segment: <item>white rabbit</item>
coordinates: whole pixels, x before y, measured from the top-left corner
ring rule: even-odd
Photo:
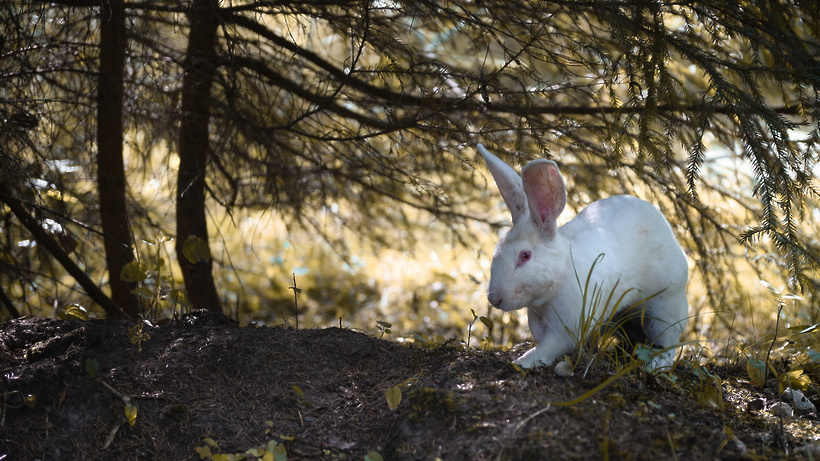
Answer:
[[[512,216],[513,228],[498,242],[492,262],[487,300],[501,311],[513,311],[527,306],[529,326],[537,345],[514,362],[522,367],[549,366],[585,338],[579,338],[582,321],[610,319],[611,312],[603,313],[603,306],[596,310],[583,306],[583,286],[594,262],[603,254],[592,271],[590,285],[600,290],[604,301],[613,293],[610,304],[621,309],[617,316],[630,316],[647,343],[660,350],[646,366],[649,370],[670,368],[674,362],[678,343],[688,320],[688,304],[685,291],[688,277],[688,264],[684,253],[664,216],[653,205],[636,197],[621,195],[599,200],[589,205],[571,221],[558,228],[557,219],[567,203],[565,187],[556,163],[543,159],[535,160],[526,165],[520,176],[508,165],[478,144],[478,151],[483,156]],[[580,319],[584,314],[592,319]]]

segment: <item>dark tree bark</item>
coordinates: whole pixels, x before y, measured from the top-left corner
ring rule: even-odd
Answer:
[[[210,94],[216,70],[217,60],[215,49],[218,21],[218,0],[194,0],[188,13],[190,25],[189,41],[185,61],[181,105],[182,109],[179,144],[180,165],[178,174],[176,211],[177,225],[176,253],[183,273],[186,289],[192,306],[218,312],[222,310],[212,274],[212,261],[210,257],[191,260],[185,253],[184,249],[189,237],[201,238],[207,246],[208,236],[205,202],[205,177],[210,148],[209,137],[209,125],[212,100]]]
[[[119,280],[124,265],[133,260],[132,239],[126,206],[126,183],[123,156],[123,92],[126,39],[125,26],[125,12],[122,0],[108,0],[101,3],[100,73],[98,82],[97,109],[97,177],[102,231],[104,235],[104,244],[112,300],[130,315],[135,317],[139,312],[139,300],[131,293],[136,284]]]
[[[8,311],[12,318],[19,318],[21,315],[11,300],[7,295],[4,290],[0,286],[0,301],[5,307]]]

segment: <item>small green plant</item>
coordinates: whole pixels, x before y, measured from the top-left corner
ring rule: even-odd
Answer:
[[[161,235],[156,239],[142,239],[148,245],[155,250],[151,257],[151,269],[144,262],[138,259],[130,262],[124,266],[120,276],[121,281],[141,284],[131,292],[148,303],[147,318],[156,320],[159,316],[159,308],[165,302],[169,302],[175,317],[177,305],[187,308],[190,304],[185,290],[175,288],[173,275],[163,273],[167,262],[162,256],[163,244],[174,239]],[[199,258],[203,257],[202,250],[197,250],[198,246],[195,241],[190,238],[186,242],[184,253],[187,258],[195,258],[192,262],[196,262]]]
[[[470,309],[472,314],[473,318],[468,325],[468,337],[466,345],[469,349],[471,340],[472,327],[476,320],[481,321],[491,332],[494,325],[492,320],[484,316],[478,316],[474,309]]]
[[[781,292],[773,285],[764,281],[760,282],[776,295],[778,304],[778,308],[775,326],[774,338],[771,343],[767,352],[765,361],[763,366],[769,366],[769,361],[771,353],[778,336],[779,325],[783,310],[785,304],[783,300],[783,296],[781,296]],[[765,375],[768,374],[764,372],[764,382],[765,380]],[[776,372],[772,367],[772,371],[776,373]]]
[[[699,381],[699,385],[697,391],[697,399],[700,404],[705,407],[714,407],[724,411],[725,407],[722,390],[722,382],[719,376],[711,372],[704,366],[694,363],[686,362],[690,367],[691,373],[698,377]]]
[[[392,324],[385,321],[379,320],[376,321],[376,326],[377,330],[380,334],[378,339],[382,339],[385,334],[390,334],[392,333],[391,328],[392,328]]]
[[[801,390],[806,390],[813,382],[808,370],[816,371],[818,339],[817,335],[820,324],[804,324],[805,320],[800,318],[803,314],[796,304],[804,299],[800,296],[782,292],[772,284],[765,281],[759,282],[775,295],[778,306],[773,339],[768,345],[764,360],[762,352],[748,347],[742,347],[741,352],[747,356],[747,373],[751,381],[762,387],[766,385],[766,381],[770,374],[775,377],[778,387],[778,393],[782,394],[786,388]],[[781,350],[792,360],[787,371],[779,372],[772,364],[771,355],[776,343],[783,343]],[[781,320],[788,316],[784,312],[789,300],[795,317],[799,320],[797,324],[787,324],[788,333],[781,336],[779,332]]]
[[[131,343],[135,348],[137,352],[139,357],[141,357],[142,343],[150,339],[150,335],[144,332],[144,327],[146,323],[141,317],[136,324],[129,328],[129,338]]]

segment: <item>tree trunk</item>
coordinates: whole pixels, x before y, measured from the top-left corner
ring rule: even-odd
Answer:
[[[139,312],[140,307],[138,298],[130,293],[137,285],[119,280],[124,265],[133,260],[132,240],[126,207],[126,183],[123,156],[123,124],[122,120],[124,72],[126,42],[124,5],[122,0],[108,0],[101,3],[100,70],[97,100],[97,180],[99,195],[100,213],[107,267],[112,300],[130,315],[135,317]]]
[[[21,315],[14,304],[1,287],[0,288],[0,300],[4,306],[5,306],[12,318],[19,318]]]
[[[188,13],[190,28],[189,41],[185,60],[182,93],[182,108],[179,143],[179,154],[180,160],[177,186],[176,207],[177,229],[176,252],[183,275],[187,292],[192,306],[218,312],[222,311],[212,274],[212,261],[210,257],[189,259],[184,250],[188,238],[195,237],[208,245],[208,232],[205,203],[205,178],[209,149],[209,127],[211,103],[211,90],[216,70],[215,46],[218,21],[218,0],[194,0]]]

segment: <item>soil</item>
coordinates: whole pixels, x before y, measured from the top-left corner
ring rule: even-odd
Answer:
[[[820,433],[815,414],[778,418],[770,410],[778,400],[775,383],[761,388],[739,378],[741,369],[709,370],[678,367],[675,381],[636,370],[620,375],[607,366],[594,367],[586,376],[559,377],[553,368],[520,371],[510,363],[520,353],[471,350],[452,342],[434,347],[414,347],[339,328],[296,330],[279,327],[242,326],[219,315],[197,312],[159,326],[144,326],[142,340],[134,342],[136,321],[125,319],[80,321],[37,318],[18,319],[0,325],[0,405],[0,460],[147,459],[190,460],[227,455],[295,460],[352,459],[416,460],[675,459],[814,459],[820,454],[814,442]],[[401,391],[401,401],[394,410],[389,407],[385,392],[396,385]],[[132,426],[125,415],[126,404],[137,409]]]

